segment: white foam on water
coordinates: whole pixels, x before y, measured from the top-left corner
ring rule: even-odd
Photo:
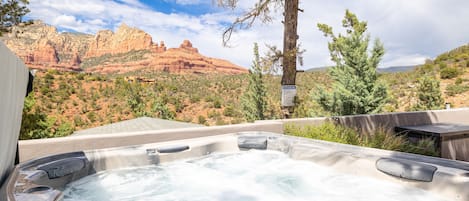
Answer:
[[[206,157],[173,162],[158,165],[106,171],[91,175],[69,184],[64,191],[64,201],[151,201],[155,200],[170,201],[325,201],[445,201],[421,189],[406,187],[385,181],[338,173],[308,161],[291,160],[285,153],[273,151],[253,151],[225,154],[213,154]]]

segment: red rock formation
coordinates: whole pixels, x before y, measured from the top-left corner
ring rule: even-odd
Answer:
[[[71,59],[69,64],[72,66],[79,66],[81,64],[81,60],[79,56],[78,52],[74,52]]]
[[[161,54],[156,55],[150,64],[150,69],[157,70],[174,73],[223,73],[232,74],[247,73],[248,70],[224,60],[206,57],[198,53],[197,49],[192,47],[191,41],[185,40],[180,46],[180,48],[170,48],[165,52]]]
[[[85,58],[96,57],[106,54],[113,54],[124,53],[128,52],[132,50],[148,50],[152,49],[152,37],[148,34],[141,30],[134,28],[129,27],[125,24],[122,24],[114,34],[112,31],[107,30],[98,32],[94,40],[90,43],[89,48],[85,55]]]
[[[190,52],[197,53],[198,53],[198,49],[197,48],[193,48],[192,44],[189,40],[185,39],[187,40],[184,40],[182,44],[180,45],[180,49],[182,49]]]
[[[153,45],[151,50],[152,50],[153,53],[161,53],[167,50],[166,45],[165,47],[164,41],[161,41],[159,46],[158,43],[157,43]]]
[[[49,26],[37,20],[33,25],[22,27],[15,27],[12,34],[2,39],[8,47],[18,54],[25,62],[29,67],[46,70],[51,68],[60,70],[71,71],[81,71],[103,73],[124,73],[134,71],[165,71],[175,73],[226,73],[230,74],[243,73],[248,73],[247,69],[238,66],[224,60],[216,59],[202,56],[189,40],[184,40],[178,48],[167,48],[164,42],[157,43],[153,43],[150,35],[138,29],[129,27],[124,24],[119,27],[115,33],[108,30],[100,31],[94,36],[86,34],[76,33],[58,33],[55,27]],[[95,59],[104,55],[107,57]]]
[[[27,53],[24,55],[19,55],[19,56],[25,63],[26,64],[32,64],[34,61],[34,57],[33,53]]]
[[[32,61],[36,64],[53,64],[51,65],[57,64],[59,60],[57,56],[57,53],[55,49],[49,40],[41,40],[39,41],[38,42],[37,48],[33,53],[33,57]]]

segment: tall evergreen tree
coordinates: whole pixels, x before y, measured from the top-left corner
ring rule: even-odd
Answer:
[[[3,33],[6,33],[10,31],[12,26],[18,25],[19,24],[23,22],[23,16],[30,12],[30,10],[25,6],[30,3],[29,2],[28,0],[0,0],[0,35],[1,37]]]
[[[254,59],[252,67],[250,71],[249,78],[249,83],[245,92],[241,100],[242,107],[245,118],[250,122],[257,120],[262,120],[265,118],[264,114],[267,108],[266,92],[266,88],[263,80],[262,67],[260,61],[257,42],[254,45]]]
[[[374,42],[374,46],[369,53],[368,49],[370,37],[367,33],[366,35],[367,25],[366,21],[359,21],[356,15],[347,10],[343,22],[343,26],[346,30],[346,34],[335,35],[331,27],[325,24],[318,24],[318,28],[323,32],[325,36],[333,39],[328,44],[332,61],[335,62],[335,66],[330,69],[330,74],[335,82],[330,93],[325,90],[320,90],[314,97],[317,101],[325,110],[330,112],[334,115],[346,115],[376,113],[380,112],[387,99],[387,88],[383,83],[378,81],[376,69],[384,53],[384,48],[382,44],[378,39]]]

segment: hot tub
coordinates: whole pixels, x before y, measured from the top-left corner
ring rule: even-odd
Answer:
[[[381,197],[398,196],[392,200],[429,200],[469,201],[469,163],[404,153],[367,148],[307,139],[266,132],[243,132],[239,133],[135,146],[76,152],[50,156],[29,161],[18,165],[10,176],[7,185],[7,201],[129,200],[293,200],[355,200],[362,200],[369,197],[380,201]],[[91,198],[72,197],[91,194]],[[124,192],[124,195],[115,195],[116,192]],[[137,193],[144,197],[134,197]],[[184,197],[175,198],[176,194]],[[110,199],[114,196],[121,199]]]

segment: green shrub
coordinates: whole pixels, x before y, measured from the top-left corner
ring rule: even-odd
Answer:
[[[179,101],[180,102],[177,102],[173,105],[175,106],[175,110],[177,113],[181,113],[184,109],[186,107],[183,102]]]
[[[77,77],[78,80],[84,80],[85,74],[83,73],[78,73],[76,77]]]
[[[421,76],[418,80],[417,90],[417,102],[413,105],[411,109],[416,111],[421,110],[428,110],[439,109],[443,106],[444,101],[441,94],[440,85],[440,81],[433,76],[426,75],[422,77]]]
[[[49,72],[45,74],[44,78],[46,81],[50,81],[54,79],[53,73]]]
[[[296,136],[322,140],[341,143],[347,144],[358,145],[360,144],[359,139],[359,134],[354,130],[343,126],[339,126],[332,123],[326,123],[320,126],[306,126],[302,128],[294,125],[286,125],[285,130],[285,134]]]
[[[208,111],[207,116],[209,118],[216,118],[221,116],[221,114],[215,110],[210,110],[212,111]]]
[[[80,127],[85,125],[87,123],[85,122],[84,122],[82,118],[78,115],[75,115],[73,118],[74,125],[77,127]]]
[[[460,73],[461,72],[457,69],[452,67],[448,67],[448,68],[443,69],[440,71],[440,75],[441,79],[451,79],[457,77]]]
[[[225,107],[223,111],[223,115],[229,117],[234,117],[236,116],[236,112],[234,107],[233,105],[229,105]]]
[[[178,119],[178,121],[187,122],[188,123],[192,122],[192,117],[184,115],[182,118],[183,119]]]
[[[228,123],[224,121],[221,117],[217,117],[216,120],[215,124],[218,125],[225,125]]]
[[[22,140],[46,138],[51,136],[51,129],[52,123],[47,116],[47,114],[41,111],[36,105],[36,101],[32,92],[25,99],[22,117],[20,134],[19,138]]]
[[[383,129],[378,129],[376,132],[371,135],[369,134],[364,134],[361,138],[361,144],[359,145],[363,146],[381,149],[389,150],[402,151],[403,146],[406,142],[406,141],[402,136],[398,136]]]
[[[176,113],[169,108],[160,98],[156,98],[153,102],[151,111],[152,113],[156,113],[156,117],[170,120],[175,118],[176,114]]]
[[[212,102],[216,99],[215,98],[213,95],[209,95],[205,97],[204,100],[206,102]]]
[[[447,64],[443,62],[444,63],[440,63],[439,66],[440,70],[447,68]]]
[[[463,83],[463,79],[461,78],[457,78],[455,82],[456,85],[459,85]]]
[[[415,143],[405,142],[407,143],[403,145],[403,150],[406,152],[411,153],[424,155],[437,157],[440,156],[440,153],[435,147],[434,141],[430,138],[425,138],[427,139],[422,139]]]
[[[216,99],[213,103],[214,108],[221,108],[222,104],[220,99]]]
[[[86,114],[86,115],[88,119],[89,119],[91,123],[94,123],[96,121],[97,117],[96,113],[92,111],[91,111]]]
[[[196,103],[200,101],[200,96],[198,95],[191,94],[190,98],[190,102],[192,103]]]
[[[416,68],[416,71],[417,73],[422,75],[427,74],[433,74],[431,73],[435,72],[435,66],[430,63],[427,63],[423,65]]]
[[[438,156],[439,154],[434,145],[431,139],[422,140],[417,143],[412,143],[406,140],[405,136],[399,136],[389,131],[383,129],[379,129],[373,133],[369,134],[360,134],[355,130],[344,126],[331,123],[325,123],[319,126],[304,126],[302,127],[291,124],[285,126],[284,134],[290,135],[321,140],[340,143],[363,146],[367,147],[412,153],[433,156]]]
[[[61,122],[59,126],[58,127],[55,132],[54,137],[60,137],[67,136],[73,133],[74,132],[74,128],[72,127],[71,123],[67,122]]]
[[[454,95],[463,93],[469,90],[469,86],[465,85],[457,84],[451,84],[447,86],[446,91],[445,93],[450,96],[454,96]]]
[[[469,69],[469,60],[467,61],[466,62],[466,67],[468,67]]]
[[[207,122],[205,117],[201,115],[199,115],[198,118],[198,123],[201,124],[205,124]]]

